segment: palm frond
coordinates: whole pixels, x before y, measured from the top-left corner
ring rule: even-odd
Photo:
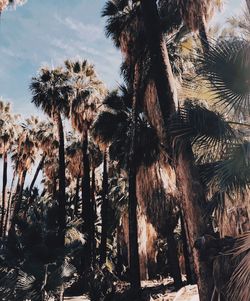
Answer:
[[[219,190],[229,193],[233,191],[238,192],[246,191],[250,186],[250,142],[247,141],[240,144],[234,144],[225,152],[223,160],[203,165],[201,169],[201,176],[204,182],[208,185],[216,185]]]
[[[217,101],[223,105],[229,110],[233,108],[235,111],[244,110],[244,109],[249,110],[250,106],[250,77],[249,70],[250,66],[249,43],[244,40],[235,39],[231,40],[225,40],[217,42],[215,45],[211,45],[210,51],[203,54],[198,60],[197,73],[207,79]]]
[[[233,252],[235,259],[239,258],[240,260],[239,264],[238,264],[233,273],[228,284],[228,292],[227,290],[228,299],[232,301],[234,300],[241,301],[250,300],[250,289],[249,291],[250,283],[250,233],[249,231],[236,240],[235,247],[232,252]]]
[[[209,150],[210,154],[213,153],[215,157],[217,153],[221,154],[223,150],[224,150],[228,143],[236,139],[233,130],[227,122],[223,118],[221,114],[211,111],[204,106],[190,102],[191,101],[186,101],[183,108],[180,108],[177,114],[173,118],[170,128],[170,132],[173,138],[174,144],[179,142],[182,140],[187,140],[191,141],[192,145],[195,146],[198,151],[205,151]]]
[[[217,212],[220,217],[225,210],[225,193],[220,191],[215,192],[213,195],[207,203],[206,208],[206,212],[207,216],[213,216],[211,215],[215,212]]]

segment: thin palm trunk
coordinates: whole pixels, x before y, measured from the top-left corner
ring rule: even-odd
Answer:
[[[9,235],[8,240],[10,241],[15,235],[15,226],[17,221],[18,215],[18,214],[20,211],[22,203],[22,199],[23,191],[24,186],[27,173],[27,169],[25,168],[21,173],[19,176],[16,189],[16,192],[14,196],[13,212],[11,218]]]
[[[78,217],[79,202],[79,198],[80,182],[80,176],[77,176],[76,185],[76,187],[74,199],[74,207],[73,218],[76,217]]]
[[[29,192],[29,199],[26,205],[26,207],[24,211],[25,218],[27,214],[27,212],[28,210],[30,205],[31,205],[33,201],[34,203],[34,198],[32,196],[32,191],[34,187],[34,186],[39,174],[43,167],[45,159],[46,159],[46,154],[44,154],[41,159],[38,165],[35,173],[34,176],[30,185]]]
[[[6,236],[8,231],[9,224],[9,220],[11,212],[12,193],[14,185],[15,180],[16,178],[16,174],[17,174],[15,170],[12,178],[12,180],[11,185],[9,193],[7,208],[6,218],[5,219],[4,232],[4,236]]]
[[[5,148],[5,144],[4,146],[3,163],[3,174],[2,199],[2,214],[1,218],[0,233],[0,237],[4,236],[4,227],[5,217],[6,199],[6,192],[7,178],[7,174],[8,158],[7,151]]]
[[[195,284],[195,275],[193,267],[193,260],[190,260],[192,256],[192,255],[189,249],[188,244],[186,232],[185,225],[183,217],[182,212],[180,213],[181,227],[181,235],[183,247],[183,253],[185,264],[185,269],[187,281],[187,284]]]
[[[145,24],[150,52],[151,52],[152,64],[154,71],[153,75],[157,89],[158,99],[166,130],[168,127],[168,119],[175,111],[176,96],[177,96],[172,70],[169,61],[168,53],[164,39],[161,30],[160,21],[158,13],[156,0],[149,0],[147,1],[142,1],[143,16]],[[182,207],[184,214],[185,221],[187,224],[189,243],[192,247],[196,239],[209,231],[209,227],[203,219],[202,203],[205,204],[205,195],[198,175],[193,163],[193,155],[190,145],[185,145],[181,150],[176,163],[176,170],[179,187],[182,194]],[[210,300],[212,293],[213,286],[212,275],[212,270],[210,266],[204,262],[200,261],[196,250],[193,249],[193,254],[196,272],[198,280],[198,284],[201,301],[205,301]],[[167,141],[166,149],[169,149],[170,142]]]
[[[42,169],[46,158],[46,154],[43,154],[43,155],[38,165],[35,173],[29,188],[30,194],[31,194],[37,179],[39,174]]]
[[[102,204],[101,208],[102,228],[101,238],[100,251],[100,263],[101,265],[105,263],[106,262],[107,250],[107,236],[108,228],[107,230],[108,224],[108,197],[108,176],[107,157],[107,153],[105,149],[103,156],[103,171],[102,192]]]
[[[91,266],[92,261],[91,246],[91,222],[92,218],[91,214],[92,210],[91,197],[90,174],[90,166],[88,150],[88,132],[86,129],[83,134],[82,153],[83,151],[83,167],[82,188],[82,217],[84,222],[83,225],[83,232],[87,234],[87,238],[85,250],[86,251],[83,258],[83,269],[89,269]]]
[[[22,172],[19,179],[16,191],[16,204],[15,202],[13,217],[15,218],[19,212],[21,208],[22,201],[22,197],[24,188],[25,181],[27,173],[27,169],[25,168]]]
[[[166,228],[166,235],[168,247],[168,252],[167,256],[169,260],[170,267],[171,273],[170,273],[174,280],[174,285],[177,290],[183,286],[181,273],[180,269],[178,256],[176,243],[174,235],[174,228],[170,226]]]
[[[92,202],[91,211],[92,218],[91,221],[91,228],[90,235],[91,247],[92,263],[94,267],[96,263],[96,248],[95,229],[96,212],[95,193],[96,188],[95,181],[95,168],[93,165],[92,169],[91,182],[91,204]]]
[[[199,26],[199,35],[201,43],[203,50],[203,52],[205,52],[209,51],[209,43],[208,39],[207,32],[206,28],[205,23],[202,17],[201,18]]]
[[[136,185],[137,171],[136,152],[137,124],[137,120],[138,108],[137,110],[138,103],[137,98],[139,76],[138,72],[139,70],[138,63],[135,65],[134,78],[134,87],[132,118],[132,124],[131,141],[129,157],[129,199],[128,203],[129,223],[129,255],[130,277],[130,281],[132,290],[139,291],[141,287],[140,280],[140,269],[139,256],[138,235],[137,212],[137,192]]]
[[[61,116],[59,112],[55,112],[54,115],[55,121],[57,124],[58,133],[59,145],[59,174],[58,172],[59,180],[58,202],[59,206],[58,215],[59,233],[61,237],[62,246],[63,244],[64,246],[64,240],[66,224],[66,187],[65,166],[65,159],[64,138],[64,133],[62,121]]]

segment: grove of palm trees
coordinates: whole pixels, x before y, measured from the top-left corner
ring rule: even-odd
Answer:
[[[196,301],[250,301],[250,1],[246,0],[235,17],[226,18],[223,24],[216,26],[214,19],[227,4],[224,0],[105,0],[98,14],[106,37],[121,55],[120,75],[110,88],[97,70],[96,64],[85,56],[68,57],[55,64],[44,64],[41,60],[40,67],[26,81],[30,100],[26,110],[32,114],[19,114],[17,101],[0,99],[0,301],[61,301],[66,300],[117,301]],[[13,14],[35,0],[23,1],[7,1],[0,1],[1,25],[5,22],[4,14]],[[75,29],[67,17],[66,22],[81,35],[82,23]],[[78,0],[71,3],[72,7],[79,1],[91,6],[91,1]],[[46,53],[47,48],[43,47],[41,52]]]

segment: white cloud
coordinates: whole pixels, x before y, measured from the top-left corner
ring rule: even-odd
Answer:
[[[74,20],[73,19],[69,17],[63,18],[57,14],[56,13],[55,18],[60,24],[62,24],[79,35],[80,37],[85,39],[87,43],[88,42],[94,42],[99,40],[103,38],[103,31],[102,27],[95,24],[85,24],[80,21]]]

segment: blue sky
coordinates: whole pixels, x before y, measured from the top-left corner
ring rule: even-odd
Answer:
[[[82,58],[87,59],[95,64],[98,74],[108,87],[115,87],[119,79],[120,54],[112,45],[111,41],[107,39],[104,34],[104,21],[100,16],[105,0],[29,0],[25,5],[14,10],[7,11],[2,14],[0,24],[0,94],[4,99],[12,102],[14,107],[14,111],[24,115],[37,114],[37,111],[30,102],[31,96],[28,87],[32,76],[36,75],[38,68],[43,65],[56,66],[62,63],[65,59],[72,58]],[[225,18],[238,12],[241,6],[242,0],[229,0],[222,14],[216,17],[216,20],[225,20]]]

